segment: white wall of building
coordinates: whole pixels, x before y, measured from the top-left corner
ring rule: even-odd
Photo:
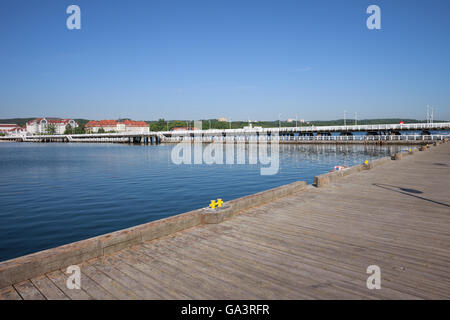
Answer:
[[[142,127],[130,126],[126,126],[125,124],[121,123],[122,124],[118,124],[115,126],[99,126],[91,127],[90,129],[92,133],[97,133],[99,129],[103,128],[106,132],[110,131],[121,132],[126,132],[143,133],[147,133],[151,132],[149,126]]]
[[[31,121],[26,124],[26,132],[32,134],[48,134],[48,128],[49,124],[55,126],[55,134],[64,134],[67,125],[69,125],[73,128],[78,127],[78,124],[74,120],[70,119],[69,121],[61,120],[49,120],[42,118],[43,119],[38,119]]]

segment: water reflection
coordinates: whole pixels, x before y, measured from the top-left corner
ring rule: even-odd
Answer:
[[[352,165],[391,154],[408,147],[390,147],[354,145],[280,145],[280,171],[274,176],[260,176],[259,164],[224,165],[177,165],[171,162],[171,152],[175,145],[140,146],[113,144],[48,144],[2,143],[0,147],[0,246],[0,261],[154,220],[206,206],[211,199],[223,198],[225,201],[303,179],[311,184],[315,175],[332,170],[335,165]]]

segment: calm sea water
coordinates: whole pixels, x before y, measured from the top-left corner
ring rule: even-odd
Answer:
[[[171,151],[174,145],[140,146],[113,144],[56,144],[0,143],[0,261],[65,244],[207,206],[210,200],[220,198],[229,200],[299,180],[313,181],[313,176],[332,170],[335,165],[354,165],[364,161],[388,155],[406,147],[298,145],[280,145],[280,168],[278,174],[271,176],[260,176],[260,165],[177,165],[171,162]]]

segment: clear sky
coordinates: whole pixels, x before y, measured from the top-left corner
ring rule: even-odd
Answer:
[[[427,103],[435,108],[435,118],[450,121],[450,1],[446,0],[368,0],[316,1],[286,0],[75,0],[0,0],[0,118],[44,116],[101,119],[128,117],[138,120],[169,119],[199,119],[225,117],[233,119],[265,120],[293,118],[312,120],[343,118],[344,109],[350,119],[356,111],[359,118],[399,117],[425,119]],[[66,26],[66,9],[71,3],[81,7],[81,30],[68,30]],[[367,7],[373,3],[381,7],[381,30],[370,30],[366,27]]]

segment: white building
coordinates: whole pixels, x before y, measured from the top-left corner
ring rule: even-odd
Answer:
[[[15,124],[0,124],[0,132],[1,134],[10,135],[22,134],[26,133],[26,131],[25,127],[20,127],[19,125]]]
[[[98,121],[92,120],[85,125],[86,131],[93,133],[97,133],[101,128],[106,132],[122,132],[145,133],[149,133],[150,131],[149,124],[143,121],[123,120],[124,121],[110,120],[102,120]]]
[[[290,119],[287,120],[288,123],[296,122],[297,121],[301,123],[303,123],[306,121],[303,119],[298,119],[298,120],[290,118]]]
[[[78,124],[74,120],[70,119],[62,119],[38,118],[33,120],[26,123],[26,129],[27,133],[32,134],[48,134],[52,133],[57,134],[64,134],[65,131],[68,125],[72,128],[78,127]]]
[[[16,130],[21,128],[19,125],[15,124],[0,124],[0,131],[1,133],[5,133]]]
[[[256,126],[252,127],[254,126],[250,123],[249,122],[249,126],[245,126],[244,125],[243,130],[250,130],[254,129],[260,131],[263,129],[262,126]]]

